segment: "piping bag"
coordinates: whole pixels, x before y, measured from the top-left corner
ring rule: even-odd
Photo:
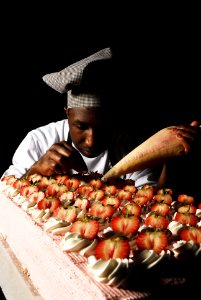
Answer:
[[[165,162],[167,159],[180,156],[187,153],[189,149],[187,144],[185,142],[181,137],[179,133],[180,129],[183,129],[174,126],[170,126],[159,131],[146,140],[126,155],[107,172],[103,176],[104,179],[119,177],[123,175],[137,171],[143,169],[152,167]]]

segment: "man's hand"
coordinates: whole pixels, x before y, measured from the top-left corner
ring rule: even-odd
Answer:
[[[68,144],[64,141],[62,141],[62,142],[54,144],[50,147],[47,151],[29,170],[26,174],[26,176],[29,175],[36,173],[45,176],[50,176],[54,174],[69,174],[69,170],[72,169],[76,170],[78,172],[88,172],[87,167],[84,161],[78,151],[70,145]]]

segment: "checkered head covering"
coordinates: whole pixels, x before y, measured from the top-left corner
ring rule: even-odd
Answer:
[[[79,61],[72,64],[58,72],[47,74],[42,77],[45,83],[57,91],[61,93],[67,93],[67,108],[78,107],[98,107],[102,106],[102,102],[103,96],[107,94],[106,89],[107,91],[109,81],[108,81],[111,68],[111,63],[112,53],[109,47],[101,50]]]

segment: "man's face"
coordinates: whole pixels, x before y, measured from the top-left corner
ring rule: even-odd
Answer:
[[[71,108],[67,110],[67,116],[69,123],[69,127],[71,138],[75,146],[84,156],[92,158],[98,156],[102,152],[107,149],[108,145],[108,141],[110,136],[110,129],[113,125],[111,123],[109,129],[106,113],[100,108]]]

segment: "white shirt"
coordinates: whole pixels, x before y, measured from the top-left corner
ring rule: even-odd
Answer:
[[[12,159],[12,163],[7,170],[3,173],[2,177],[10,175],[14,175],[19,178],[26,173],[29,168],[44,155],[49,148],[55,143],[63,141],[67,141],[69,130],[68,120],[64,119],[56,122],[53,122],[35,129],[29,132],[22,141],[16,150]],[[108,151],[106,150],[97,157],[93,158],[88,158],[82,155],[83,158],[88,168],[88,172],[97,172],[101,174],[105,174],[111,167],[108,155]],[[152,184],[156,185],[156,180],[153,179],[153,174],[151,169],[146,169],[128,174],[126,174],[123,178],[127,179],[131,179],[135,181],[136,188],[146,184]],[[72,170],[72,173],[76,173],[76,171]]]

